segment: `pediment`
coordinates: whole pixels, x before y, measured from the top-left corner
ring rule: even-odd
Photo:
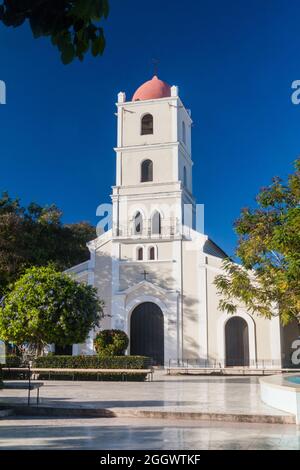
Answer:
[[[126,289],[127,290],[120,291],[116,294],[128,296],[133,293],[137,295],[155,295],[159,294],[162,296],[168,296],[173,294],[178,294],[178,292],[171,290],[165,289],[158,285],[146,280],[144,280],[140,282]]]

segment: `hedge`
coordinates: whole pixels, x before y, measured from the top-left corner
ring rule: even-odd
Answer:
[[[49,354],[49,355],[36,358],[33,363],[33,367],[45,368],[49,368],[53,369],[57,368],[86,369],[143,369],[148,368],[151,362],[150,358],[142,356],[116,356],[112,357],[86,356],[62,356]],[[59,372],[57,373],[51,372],[50,378],[48,373],[39,374],[39,380],[45,380],[49,379],[58,380],[90,380],[119,381],[123,380],[130,381],[142,381],[146,379],[146,374],[131,374],[129,370],[127,374],[87,374],[68,372]],[[29,375],[25,372],[15,372],[3,372],[3,378],[12,380],[21,379],[27,379]],[[21,357],[11,355],[6,357],[7,361],[4,367],[21,367]]]
[[[20,367],[22,362],[22,358],[18,356],[14,355],[7,355],[5,358],[5,362],[3,365],[3,367],[11,367],[13,368]]]
[[[22,358],[18,356],[14,355],[7,355],[5,358],[5,363],[1,364],[3,368],[17,368],[22,366]],[[2,371],[2,379],[10,380],[21,379],[26,379],[28,375],[29,374],[24,374],[24,372],[17,373],[16,371],[12,372],[6,371]]]
[[[78,368],[87,369],[127,369],[144,369],[149,367],[151,360],[150,358],[143,356],[124,356],[100,357],[95,355],[87,356],[70,356],[49,355],[36,358],[32,367],[43,368],[69,368],[74,369]]]
[[[137,374],[133,374],[128,371],[128,373],[105,374],[100,372],[99,374],[93,373],[87,373],[83,374],[79,372],[60,372],[42,373],[38,373],[38,380],[61,380],[65,381],[69,380],[90,381],[145,381],[147,374],[143,373]]]

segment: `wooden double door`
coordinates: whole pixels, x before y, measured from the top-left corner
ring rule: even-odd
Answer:
[[[131,314],[130,325],[130,351],[131,355],[141,355],[151,357],[154,365],[164,365],[164,319],[163,314],[159,306],[152,302],[145,302],[138,305]]]

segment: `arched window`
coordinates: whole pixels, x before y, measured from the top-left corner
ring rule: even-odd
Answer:
[[[137,260],[141,261],[142,259],[143,261],[143,247],[139,247],[137,251]]]
[[[155,248],[153,245],[151,248],[150,246],[149,253],[149,260],[155,260]]]
[[[142,216],[140,212],[137,212],[134,218],[134,233],[136,234],[140,234],[142,232],[143,228],[143,221]]]
[[[153,214],[151,222],[151,230],[152,234],[161,234],[161,216],[159,212],[157,211]]]
[[[141,165],[141,182],[149,182],[153,181],[153,163],[152,161],[148,159],[149,160],[144,160]]]
[[[187,185],[187,171],[185,166],[184,165],[183,172],[183,183],[186,188]]]
[[[153,134],[153,117],[151,114],[147,114],[143,116],[141,122],[141,135],[146,135]]]
[[[184,120],[182,123],[182,140],[185,145],[186,143],[186,126]]]

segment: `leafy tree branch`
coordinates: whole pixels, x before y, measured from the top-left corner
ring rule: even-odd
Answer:
[[[34,37],[37,38],[44,36],[50,36],[53,45],[57,47],[60,53],[62,62],[68,65],[75,57],[82,61],[86,53],[90,50],[93,56],[98,56],[103,54],[105,47],[105,38],[102,23],[109,15],[109,0],[4,0],[0,7],[0,20],[4,25],[16,28],[22,25],[25,21],[29,22]]]
[[[279,314],[283,325],[293,320],[300,321],[300,158],[295,163],[295,172],[288,177],[287,183],[275,176],[270,186],[262,188],[256,199],[258,207],[254,209],[244,208],[239,219],[235,222],[235,229],[239,237],[236,254],[242,262],[240,266],[227,259],[224,263],[225,274],[217,276],[215,282],[222,297],[220,304],[221,309],[230,313],[234,313],[241,302],[252,313],[257,313],[270,319],[273,315]]]

